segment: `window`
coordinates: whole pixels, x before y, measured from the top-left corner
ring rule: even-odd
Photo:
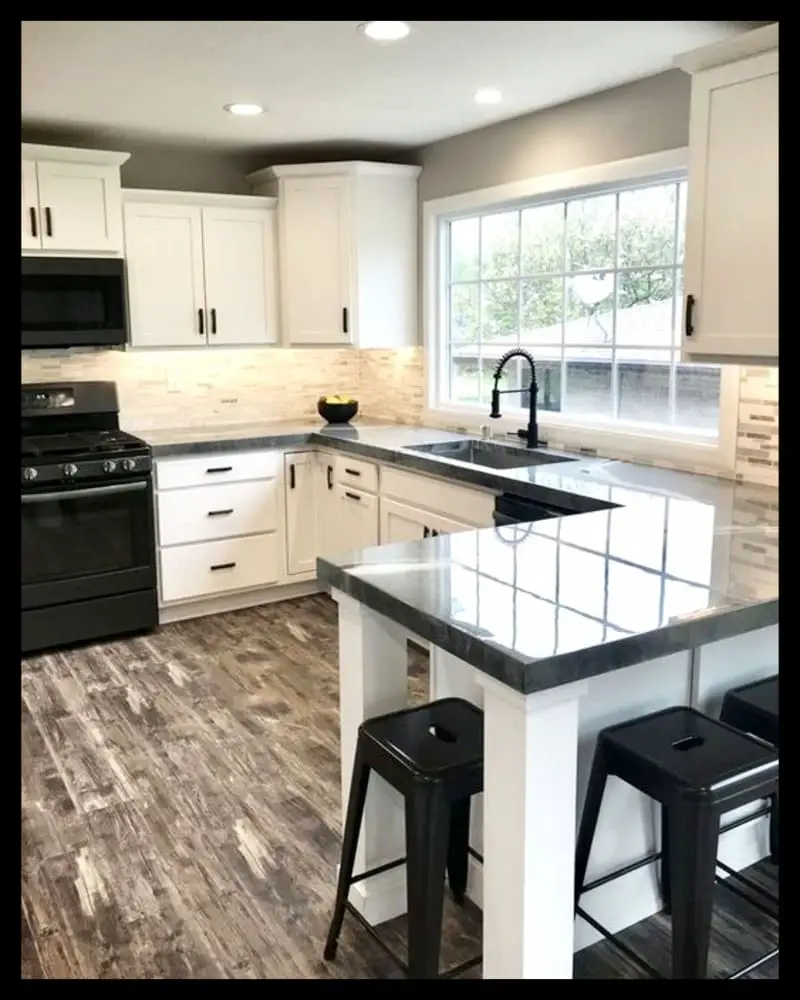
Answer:
[[[545,438],[548,423],[632,431],[715,444],[720,432],[721,370],[718,366],[679,363],[683,300],[682,277],[687,184],[680,173],[664,178],[580,191],[555,200],[517,201],[514,207],[436,216],[439,236],[439,293],[434,396],[439,405],[488,414],[494,371],[501,356],[512,347],[524,347],[536,358],[539,420]],[[504,415],[521,417],[529,402],[530,368],[523,359],[508,363],[500,388],[513,391],[500,401]]]

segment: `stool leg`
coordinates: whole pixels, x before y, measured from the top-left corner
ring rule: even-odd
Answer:
[[[470,826],[470,814],[471,800],[469,796],[452,803],[451,807],[447,864],[448,881],[454,901],[459,905],[464,904],[468,875],[468,853]]]
[[[769,838],[770,860],[772,864],[779,865],[779,792],[777,791],[770,797],[771,801],[771,810],[770,817]]]
[[[420,782],[415,784],[406,801],[406,829],[408,928],[408,955],[409,979],[436,979],[438,974],[450,820],[450,807],[444,795],[436,786]]]
[[[576,849],[574,895],[574,903],[576,910],[581,896],[592,845],[608,775],[605,756],[601,742],[598,741],[594,756],[577,839]]]
[[[680,802],[668,808],[668,841],[670,854],[669,863],[673,942],[672,947],[673,979],[705,979],[707,971],[720,818],[712,809]]]
[[[661,810],[661,850],[660,873],[660,886],[663,908],[666,913],[671,913],[671,890],[670,859],[670,847],[668,809],[662,805]]]
[[[370,769],[364,760],[360,736],[356,750],[344,831],[336,898],[330,926],[323,954],[326,960],[334,960],[336,953],[338,940],[342,925],[352,877],[369,780]]]

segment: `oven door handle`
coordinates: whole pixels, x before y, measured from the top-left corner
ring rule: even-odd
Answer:
[[[97,497],[146,490],[149,485],[149,480],[140,481],[89,488],[34,494],[23,494],[21,498],[23,504],[41,503],[50,501],[67,500],[83,497]]]

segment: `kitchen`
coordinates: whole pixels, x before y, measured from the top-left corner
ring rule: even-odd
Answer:
[[[455,560],[446,587],[430,578],[431,593],[469,627],[542,661],[540,636],[508,622],[506,594],[531,593],[518,583],[476,603],[471,594],[483,577],[502,582],[513,555],[552,543],[613,560],[606,536],[630,541],[618,564],[658,570],[661,588],[652,612],[587,612],[600,635],[583,643],[620,652],[631,637],[685,617],[693,651],[733,642],[736,684],[777,673],[777,245],[777,140],[740,151],[737,123],[777,80],[777,27],[720,30],[718,22],[662,22],[693,29],[660,61],[618,78],[530,115],[478,102],[460,122],[430,124],[437,137],[417,155],[299,152],[294,160],[244,143],[232,130],[300,126],[279,107],[240,120],[216,108],[245,94],[225,93],[202,123],[228,139],[228,152],[141,139],[132,106],[127,144],[80,140],[81,105],[44,87],[66,30],[71,58],[91,67],[99,37],[113,38],[115,22],[31,22],[23,31],[23,90],[42,104],[23,111],[23,303],[77,257],[107,266],[125,260],[126,348],[43,345],[41,323],[23,321],[23,365],[23,440],[54,436],[53,423],[81,434],[126,432],[147,443],[141,455],[118,450],[69,462],[93,483],[98,462],[114,462],[119,487],[143,470],[155,543],[134,587],[136,607],[157,630],[129,640],[96,633],[105,615],[85,615],[94,644],[36,656],[36,626],[23,667],[23,844],[30,837],[30,879],[23,859],[23,931],[50,977],[385,978],[394,974],[365,934],[346,920],[337,961],[323,962],[352,756],[339,764],[339,708],[345,747],[363,718],[397,707],[401,687],[424,699],[429,652],[432,694],[465,685],[459,671],[480,669],[450,626],[422,622],[390,588],[402,578],[426,601],[419,560]],[[498,288],[528,294],[520,257],[506,264],[508,232],[521,245],[540,202],[574,205],[562,192],[650,186],[678,230],[687,169],[715,172],[704,203],[688,197],[684,267],[675,237],[641,270],[670,278],[668,349],[648,347],[639,325],[610,364],[617,410],[638,386],[638,398],[656,397],[657,360],[668,355],[673,431],[642,437],[602,419],[580,424],[580,380],[604,353],[596,309],[561,316],[564,349],[551,364],[544,312],[523,340],[539,362],[539,446],[536,467],[495,468],[417,450],[492,433],[521,450],[531,386],[510,372],[500,406],[510,416],[490,420],[491,373],[511,342]],[[109,530],[132,506],[101,502],[101,518],[69,515],[65,501],[46,501],[51,517],[26,519],[27,497],[76,488],[45,453],[25,458],[23,476],[23,604],[40,613],[54,548],[37,543],[37,531],[62,529],[62,551],[83,562],[71,586],[86,586],[92,559],[113,553]],[[719,107],[721,163],[692,141],[712,78],[771,60],[766,87]],[[439,372],[436,242],[443,231],[466,262],[448,292],[466,303],[451,324],[452,381]],[[448,22],[412,22],[408,38],[376,45],[352,22],[304,22],[333,31],[355,59],[414,59],[414,46]],[[518,932],[497,922],[484,926],[485,978],[561,978],[566,936],[546,946],[561,964],[541,967],[541,928],[528,930],[533,957],[498,972],[490,934]],[[366,634],[379,637],[388,688],[358,697],[339,690],[337,644],[352,651],[352,683],[365,669]],[[506,492],[577,515],[536,523],[523,544],[516,527],[492,529],[497,495]],[[680,423],[681,386],[700,364],[715,387],[716,438],[690,433],[696,410]],[[470,221],[489,205],[507,206],[494,232],[477,223],[478,253],[496,240],[477,294],[485,334],[472,335]],[[673,705],[689,683],[693,706],[722,697],[721,680],[681,661],[660,696]],[[589,939],[577,920],[575,970],[600,962],[596,977],[638,974]],[[650,871],[633,904],[604,903],[620,929],[656,913]],[[355,423],[324,429],[316,399],[335,393],[360,402]],[[397,667],[384,606],[389,598],[418,643]],[[735,868],[765,857],[763,818],[742,829]],[[348,567],[388,561],[378,608]],[[701,639],[702,614],[723,597],[744,609],[724,631],[713,615]],[[651,559],[654,538],[687,549],[681,515],[693,526],[689,551]],[[462,933],[451,925],[476,914],[445,911],[444,958]],[[642,210],[617,193],[611,232]],[[236,52],[249,52],[235,21],[214,25]],[[168,44],[159,22],[143,22],[139,43]],[[575,266],[617,273],[621,291],[626,267],[599,259]],[[213,49],[206,22],[188,22],[186,35]],[[618,685],[654,653],[616,663]],[[758,955],[718,959],[715,974],[729,974]],[[691,333],[685,323],[690,271],[698,285]],[[632,693],[619,719],[633,717],[652,700]],[[368,800],[366,822],[379,846],[381,814]],[[555,268],[536,266],[540,302]],[[254,22],[281,27],[300,46],[299,22]],[[689,655],[685,641],[671,634],[670,656]],[[778,121],[775,113],[756,117],[765,136]],[[733,197],[745,226],[726,225]],[[579,720],[583,743],[592,738],[592,715]],[[57,627],[78,629],[80,615],[68,612]],[[695,47],[681,68],[652,76]],[[579,772],[588,772],[592,746],[582,747]],[[62,128],[26,127],[61,115]],[[393,574],[387,542],[406,571]],[[612,306],[614,323],[636,312]]]

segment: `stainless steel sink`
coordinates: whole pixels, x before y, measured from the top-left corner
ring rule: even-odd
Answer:
[[[526,449],[475,439],[460,440],[410,446],[406,450],[429,454],[438,457],[447,458],[495,469],[510,469],[572,461],[576,459],[549,454],[535,449]]]

